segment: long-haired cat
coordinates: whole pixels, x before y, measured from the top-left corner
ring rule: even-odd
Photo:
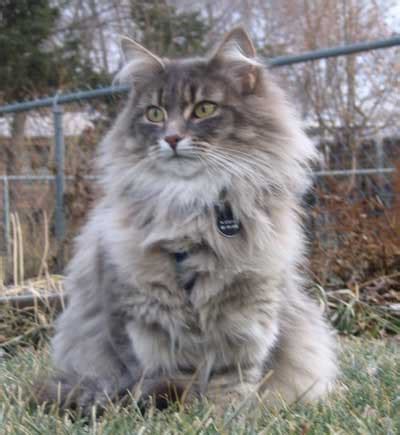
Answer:
[[[111,399],[129,389],[139,388],[144,398],[167,382],[195,396],[205,396],[221,404],[231,402],[228,396],[241,399],[257,392],[267,404],[319,398],[329,391],[337,374],[334,338],[318,307],[304,291],[299,267],[304,260],[304,243],[301,225],[301,197],[309,185],[311,161],[316,157],[315,149],[303,132],[298,119],[268,71],[256,58],[254,46],[243,29],[237,28],[228,34],[215,50],[204,57],[174,60],[161,58],[129,39],[123,39],[122,46],[127,62],[117,77],[118,82],[130,84],[131,90],[126,106],[101,144],[98,162],[104,192],[77,241],[75,254],[69,266],[66,282],[69,304],[58,320],[52,346],[53,361],[59,375],[47,384],[44,396],[85,407]]]

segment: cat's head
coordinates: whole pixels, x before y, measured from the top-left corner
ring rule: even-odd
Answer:
[[[165,59],[159,57],[132,40],[124,38],[121,45],[127,62],[115,79],[118,83],[129,84],[132,89],[128,103],[117,124],[119,137],[116,152],[127,161],[132,159],[141,171],[152,172],[164,177],[168,181],[224,175],[231,178],[238,177],[245,178],[252,182],[277,184],[284,174],[294,177],[293,166],[308,159],[312,153],[312,148],[302,133],[298,124],[263,64],[256,57],[255,49],[247,33],[241,28],[236,28],[229,33],[215,49],[203,57],[183,59]]]

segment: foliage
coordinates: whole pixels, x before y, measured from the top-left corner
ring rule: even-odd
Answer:
[[[3,0],[0,4],[0,51],[2,55],[2,61],[0,67],[0,89],[5,95],[5,100],[11,99],[20,99],[25,97],[26,93],[49,81],[53,73],[53,63],[49,52],[45,45],[53,31],[59,12],[57,8],[50,6],[49,0]]]
[[[209,29],[207,24],[204,21],[199,11],[189,12],[180,12],[165,0],[151,0],[144,2],[140,0],[131,0],[130,3],[132,18],[135,24],[135,39],[139,41],[149,49],[154,51],[164,56],[186,55],[194,52],[197,53],[204,51],[204,46],[205,38]]]
[[[92,85],[106,83],[104,76],[96,72],[92,63],[88,60],[88,56],[83,56],[82,49],[79,39],[79,35],[70,30],[62,37],[62,45],[55,44],[53,40],[57,30],[57,23],[62,11],[57,7],[53,6],[50,0],[3,0],[0,4],[0,51],[2,55],[2,60],[0,66],[0,94],[4,101],[23,99],[30,95],[48,93],[65,86],[71,87]]]
[[[361,179],[355,180],[352,187],[348,180],[326,179],[324,188],[316,189],[317,202],[310,212],[314,228],[311,228],[311,259],[309,272],[318,289],[317,294],[330,311],[330,316],[333,323],[342,333],[359,335],[366,334],[378,337],[388,333],[400,334],[400,178],[398,170],[393,177],[390,190],[382,191],[382,180],[377,176],[368,176],[370,187],[364,186]],[[384,200],[392,202],[387,204]]]
[[[101,86],[108,86],[110,82],[110,77],[108,73],[96,67],[90,57],[90,53],[85,52],[85,48],[81,43],[79,33],[73,31],[73,29],[68,29],[64,36],[63,42],[61,46],[56,46],[53,53],[55,68],[57,88],[68,88],[72,89],[83,88],[93,88]]]

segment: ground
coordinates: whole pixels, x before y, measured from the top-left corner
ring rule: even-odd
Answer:
[[[4,354],[0,359],[0,434],[7,434],[136,434],[244,434],[394,434],[400,434],[400,343],[394,339],[382,340],[370,340],[358,338],[340,339],[342,373],[335,391],[326,401],[312,405],[304,405],[296,404],[279,412],[269,413],[261,406],[257,409],[237,411],[228,410],[223,418],[214,417],[212,405],[205,403],[199,403],[186,410],[182,410],[176,405],[167,411],[161,412],[151,410],[144,417],[133,404],[127,407],[111,406],[101,418],[77,419],[73,420],[67,415],[59,416],[55,409],[45,413],[43,409],[31,404],[29,392],[31,383],[46,363],[47,353],[45,346],[36,351],[29,348],[20,348],[12,356]]]

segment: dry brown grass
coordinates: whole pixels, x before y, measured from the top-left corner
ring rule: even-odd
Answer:
[[[339,184],[336,179],[328,183],[328,190],[317,192],[319,200],[312,212],[315,218],[323,216],[329,216],[329,223],[320,228],[312,242],[310,268],[312,278],[323,292],[333,311],[332,321],[340,330],[354,334],[366,332],[379,336],[385,332],[400,333],[400,171],[398,170],[392,184],[391,207],[384,204],[378,195],[370,194],[360,198],[359,193],[349,188],[348,182]]]

